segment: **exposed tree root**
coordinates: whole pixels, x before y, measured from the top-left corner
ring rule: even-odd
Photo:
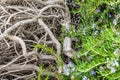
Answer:
[[[66,30],[69,31],[70,25],[70,15],[69,10],[64,1],[62,0],[0,0],[0,79],[6,79],[17,80],[22,79],[24,80],[31,79],[36,76],[37,76],[37,72],[39,71],[39,65],[42,65],[49,70],[50,76],[55,77],[57,77],[53,74],[57,72],[58,68],[60,68],[58,64],[58,57],[61,58],[62,46],[58,38],[60,37],[60,33],[57,31],[61,31],[59,27],[62,25],[66,25]],[[46,52],[42,49],[35,49],[34,46],[36,44],[40,44],[45,45],[54,49],[55,53],[54,52],[55,55]],[[65,46],[64,49],[65,53],[69,51],[66,49],[71,49],[71,39],[69,38],[70,41],[66,42],[64,41]],[[51,64],[55,64],[54,65],[55,70],[53,71],[48,69]],[[71,52],[67,53],[68,57],[72,58]],[[48,71],[41,74],[43,75],[47,75]],[[54,61],[56,62],[51,62],[49,61]],[[45,64],[40,64],[43,62]]]

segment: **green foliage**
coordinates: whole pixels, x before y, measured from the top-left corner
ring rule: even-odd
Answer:
[[[53,49],[53,48],[47,46],[42,44],[37,44],[33,47],[38,50],[41,49],[45,52],[48,53],[55,53]]]
[[[82,80],[84,76],[88,77],[89,79],[90,80],[113,80],[117,79],[118,80],[120,77],[120,69],[119,65],[115,66],[114,63],[120,64],[120,24],[120,20],[119,18],[116,24],[113,22],[115,18],[115,16],[120,14],[120,1],[114,0],[86,0],[83,2],[79,1],[81,0],[76,0],[76,3],[80,5],[80,8],[76,10],[74,9],[73,8],[71,12],[73,16],[74,14],[78,13],[81,14],[80,19],[81,22],[77,30],[70,31],[69,35],[73,38],[77,38],[78,40],[75,47],[81,49],[76,53],[80,55],[80,59],[79,60],[76,56],[74,59],[74,60],[76,64],[76,70],[72,73],[70,74],[75,76],[75,80]],[[96,73],[96,75],[91,75],[91,71],[95,71]],[[112,72],[112,68],[116,69],[115,70],[115,72]],[[114,61],[114,60],[118,60],[115,62]],[[108,66],[109,64],[110,68]],[[79,42],[80,41],[82,42]]]
[[[72,9],[71,14],[74,15],[77,13],[81,15],[80,18],[80,23],[77,29],[75,31],[73,24],[70,31],[70,33],[66,32],[64,25],[61,30],[62,32],[60,40],[62,42],[65,36],[69,36],[73,38],[77,38],[78,40],[75,45],[76,46],[74,47],[79,49],[79,51],[75,53],[80,55],[80,58],[74,57],[75,67],[75,71],[72,71],[68,76],[59,74],[61,75],[57,76],[61,78],[64,80],[70,80],[72,75],[75,78],[71,80],[83,80],[84,76],[85,77],[89,78],[89,80],[119,80],[120,76],[120,69],[119,65],[114,66],[116,65],[113,63],[120,64],[120,20],[119,18],[115,24],[114,21],[116,17],[115,16],[120,14],[120,1],[118,0],[86,0],[83,2],[80,0],[75,0],[78,5],[79,3],[80,7],[79,9]],[[53,49],[52,48],[42,44],[37,44],[36,46],[35,44],[35,49],[41,49],[45,52],[51,53],[55,53]],[[57,56],[59,66],[60,65],[62,65],[62,60]],[[114,70],[116,71],[112,72],[112,68],[116,69]],[[113,61],[117,60],[116,61],[116,62]],[[38,77],[40,74],[39,72],[39,74]]]
[[[35,47],[34,48],[38,50],[40,50],[46,53],[52,54],[57,60],[57,64],[58,66],[62,66],[63,65],[63,61],[62,61],[61,57],[59,57],[53,49],[52,47],[47,47],[49,46],[41,44],[37,44],[33,46]],[[48,73],[48,75],[45,75],[47,76],[43,79],[45,80],[49,80],[51,78],[49,77],[50,73],[49,72],[43,69],[43,67],[40,67],[39,70],[37,78],[37,80],[43,80],[41,76],[42,76],[42,73],[46,72],[44,73]],[[57,77],[58,77],[58,75],[54,75]],[[49,66],[48,68],[50,68]]]
[[[61,58],[62,57],[59,57],[53,49],[52,47],[47,47],[49,46],[41,44],[38,44],[34,45],[34,48],[38,50],[41,49],[43,52],[51,54],[57,59],[57,63],[60,67],[61,66],[63,65],[62,61],[63,62]]]
[[[38,73],[37,80],[42,80],[41,77],[43,71],[42,67],[39,67],[39,72]]]
[[[44,80],[42,79],[46,80],[49,80],[49,75],[50,73],[44,69],[43,68],[41,65],[39,68],[38,77],[37,75],[37,80]],[[44,77],[43,74],[44,73],[48,74]]]

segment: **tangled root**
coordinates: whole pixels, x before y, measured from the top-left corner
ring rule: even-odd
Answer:
[[[67,30],[69,30],[70,18],[70,14],[68,9],[66,5],[63,0],[0,0],[0,78],[1,80],[5,79],[18,80],[23,79],[21,80],[26,80],[34,78],[37,76],[37,72],[39,71],[39,65],[41,64],[45,67],[51,66],[51,64],[56,68],[54,69],[48,70],[51,76],[55,77],[54,74],[58,69],[59,67],[57,64],[57,60],[59,59],[55,56],[59,56],[60,58],[62,47],[61,49],[61,44],[59,41],[59,39],[61,31],[61,25],[65,25]],[[41,49],[35,49],[34,46],[36,44],[40,44],[48,46],[53,48],[55,52],[55,55],[48,53],[47,53]],[[44,74],[43,72],[42,75],[47,75],[47,74],[44,70]]]

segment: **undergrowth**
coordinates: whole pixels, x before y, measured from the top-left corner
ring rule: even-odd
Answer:
[[[74,78],[73,80],[111,80],[120,79],[120,66],[119,68],[120,60],[120,27],[119,29],[120,23],[120,18],[116,19],[116,16],[120,15],[120,2],[116,0],[99,0],[101,1],[93,0],[86,0],[83,2],[79,1],[81,0],[76,0],[76,3],[80,5],[80,8],[76,9],[72,9],[71,13],[73,14],[71,15],[80,14],[80,19],[79,17],[80,23],[76,30],[71,31],[69,35],[73,38],[79,39],[78,40],[78,42],[76,42],[76,46],[75,47],[79,49],[76,53],[80,55],[80,59],[79,60],[76,56],[74,59],[76,65],[75,66],[76,70],[73,72],[71,72],[71,75],[75,77]],[[80,45],[80,41],[82,42]],[[70,80],[70,77],[69,78]]]
[[[61,80],[71,80],[72,77],[72,80],[116,80],[114,79],[119,80],[120,78],[120,66],[119,68],[120,60],[120,19],[118,15],[120,15],[120,1],[118,0],[86,0],[83,2],[79,0],[76,0],[76,4],[80,5],[78,9],[74,9],[74,7],[71,11],[71,15],[73,16],[76,14],[80,14],[79,23],[80,21],[79,26],[78,26],[74,28],[74,25],[70,25],[73,26],[71,31],[69,32],[71,33],[65,33],[63,29],[62,38],[67,35],[73,38],[77,39],[76,43],[75,44],[75,49],[77,49],[76,54],[79,54],[80,58],[79,59],[76,55],[73,60],[75,64],[75,70],[70,72],[70,75],[66,76],[67,75],[60,75],[60,78],[64,78]],[[36,47],[38,47],[42,48],[46,51],[51,53],[52,52],[53,52],[51,48],[49,49],[48,49],[44,48],[45,46],[40,46],[40,45]]]

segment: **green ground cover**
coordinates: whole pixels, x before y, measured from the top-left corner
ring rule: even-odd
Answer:
[[[76,49],[76,53],[74,54],[79,54],[79,59],[76,55],[73,60],[75,64],[75,66],[74,64],[75,70],[71,70],[69,75],[59,75],[58,77],[62,78],[62,80],[120,80],[120,65],[119,67],[120,61],[120,1],[118,0],[87,0],[83,1],[77,0],[74,2],[79,5],[79,8],[76,9],[72,8],[71,11],[71,15],[73,16],[77,14],[79,14],[79,18],[76,19],[79,21],[79,25],[75,27],[74,25],[71,25],[71,31],[68,33],[67,34],[63,31],[62,35],[65,36],[70,36],[71,38],[78,39],[76,40],[74,49]]]
[[[76,48],[78,48],[80,50],[76,53],[80,55],[80,59],[76,58],[74,59],[76,64],[75,66],[76,70],[77,71],[71,72],[71,75],[74,75],[74,80],[116,80],[114,79],[119,80],[120,78],[120,66],[119,68],[120,60],[120,19],[120,1],[114,0],[86,0],[83,2],[79,0],[75,0],[77,1],[75,2],[81,6],[77,9],[72,9],[71,12],[73,15],[76,14],[80,14],[80,23],[78,27],[72,31],[71,30],[70,36],[79,40],[76,43]]]

